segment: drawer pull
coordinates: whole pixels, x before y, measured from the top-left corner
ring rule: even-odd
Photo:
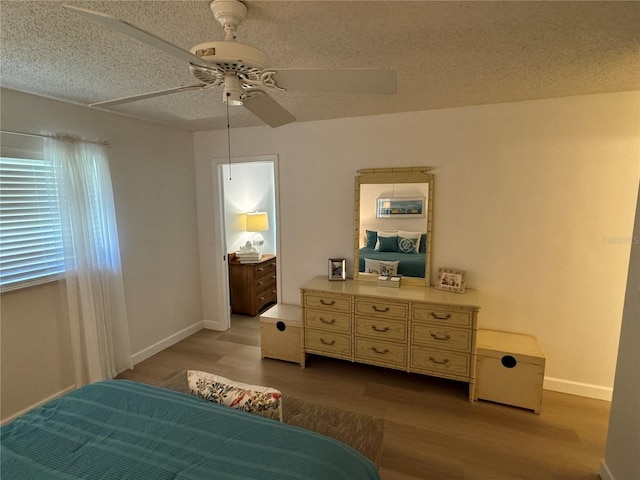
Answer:
[[[331,325],[335,324],[336,320],[335,318],[334,318],[330,320],[326,320],[322,317],[319,318],[319,319],[322,323]]]
[[[451,338],[449,334],[447,334],[443,336],[441,336],[436,333],[431,332],[430,334],[432,338],[436,339],[437,340],[447,341]]]
[[[372,305],[372,309],[377,312],[385,312],[389,311],[390,308],[388,306],[381,309],[379,309],[376,305]]]
[[[329,342],[327,342],[324,338],[320,338],[320,342],[324,344],[325,345],[331,346],[335,344],[335,339],[334,339]]]
[[[331,300],[330,302],[325,301],[324,299],[320,299],[320,302],[322,305],[329,306],[335,305],[335,300]]]
[[[379,350],[374,346],[375,347],[371,347],[371,350],[378,354],[385,354],[389,353],[389,350],[385,348],[383,351]]]
[[[438,360],[436,359],[432,356],[430,356],[429,359],[432,363],[440,364],[442,365],[446,365],[449,361],[448,357],[443,360]]]
[[[374,331],[379,332],[385,332],[389,331],[389,327],[387,326],[383,328],[379,328],[375,325],[372,325],[371,327]]]
[[[451,314],[449,314],[449,313],[444,316],[440,316],[436,313],[435,312],[431,312],[431,316],[435,319],[440,320],[449,320],[447,319],[451,318]]]
[[[265,270],[264,267],[258,267],[257,270],[259,272],[263,272]]]

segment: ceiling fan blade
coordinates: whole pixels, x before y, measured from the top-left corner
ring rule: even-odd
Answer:
[[[274,128],[295,121],[295,117],[278,103],[271,97],[265,93],[260,91],[253,91],[248,98],[243,101],[243,106],[266,124]]]
[[[177,87],[136,95],[116,99],[93,103],[88,106],[92,107],[101,107],[112,106],[141,100],[188,90],[199,90],[209,86],[205,84],[198,84],[194,85]]]
[[[397,90],[397,74],[394,70],[373,69],[280,69],[274,68],[275,73],[273,77],[279,87],[286,90],[299,91],[307,91],[331,93],[370,94],[393,95]]]
[[[116,31],[122,33],[182,60],[197,65],[204,67],[212,67],[209,63],[203,60],[189,52],[178,47],[154,35],[144,31],[126,22],[107,14],[77,7],[68,5],[61,5],[66,9],[71,10],[80,15],[100,23]]]

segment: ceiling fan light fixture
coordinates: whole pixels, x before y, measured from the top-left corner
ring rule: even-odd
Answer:
[[[241,85],[240,77],[232,74],[227,74],[225,77],[223,93],[223,102],[229,105],[234,106],[241,106],[246,98],[246,94]]]

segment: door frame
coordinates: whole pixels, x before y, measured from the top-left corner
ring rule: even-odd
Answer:
[[[231,172],[234,164],[244,164],[262,162],[269,162],[273,164],[274,194],[274,205],[276,213],[275,226],[275,253],[278,258],[281,252],[280,229],[280,207],[279,184],[279,159],[277,154],[266,154],[261,155],[242,157],[231,157],[231,162],[227,159],[213,159],[214,184],[218,187],[218,208],[214,210],[218,216],[217,220],[213,219],[218,228],[219,235],[218,244],[220,249],[217,256],[221,261],[218,280],[219,289],[217,316],[222,320],[219,324],[223,330],[229,330],[231,323],[231,315],[229,285],[229,268],[228,268],[225,214],[225,202],[223,172],[225,166],[231,165]],[[281,287],[280,262],[276,261],[276,278],[277,302],[280,303]]]

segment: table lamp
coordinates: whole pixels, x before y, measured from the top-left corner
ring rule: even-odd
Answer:
[[[254,233],[252,244],[256,249],[260,249],[264,243],[264,236],[259,232],[268,231],[268,216],[266,212],[246,213],[246,222],[245,231]]]

